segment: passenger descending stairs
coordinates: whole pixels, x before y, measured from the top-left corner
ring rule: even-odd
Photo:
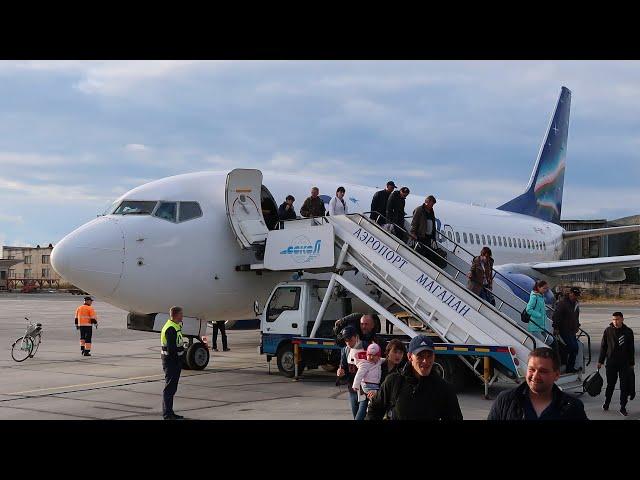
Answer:
[[[344,261],[365,274],[378,288],[434,331],[446,342],[459,344],[500,345],[512,347],[519,376],[523,376],[522,366],[526,364],[529,351],[543,343],[506,315],[480,299],[442,270],[361,214],[350,214],[323,218],[334,227],[336,246],[341,249],[346,242],[348,249]]]

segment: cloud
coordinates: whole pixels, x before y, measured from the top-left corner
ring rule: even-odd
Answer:
[[[124,150],[128,152],[138,153],[141,152],[147,152],[151,150],[150,148],[142,144],[141,144],[131,143],[133,144],[129,144],[125,145]]]
[[[4,168],[12,166],[17,166],[22,168],[27,167],[55,167],[72,164],[76,165],[80,163],[87,164],[93,163],[95,160],[87,156],[80,157],[76,156],[51,155],[47,154],[35,153],[6,152],[0,152],[0,166]]]
[[[51,184],[32,184],[7,178],[0,176],[0,189],[2,197],[11,197],[12,200],[23,201],[27,199],[56,204],[65,204],[70,201],[81,202],[81,201],[96,202],[105,201],[109,199],[105,196],[93,193],[90,189],[83,186],[74,186]]]
[[[18,215],[12,215],[4,214],[0,213],[0,222],[2,222],[23,223],[23,217]]]

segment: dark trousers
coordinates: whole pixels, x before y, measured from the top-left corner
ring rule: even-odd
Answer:
[[[560,336],[565,343],[568,356],[567,361],[567,370],[572,370],[575,368],[575,364],[576,356],[578,352],[578,341],[575,334],[571,334],[567,332],[560,332]]]
[[[213,322],[212,329],[213,329],[212,336],[212,347],[217,349],[217,344],[218,330],[220,330],[221,336],[222,345],[223,349],[227,349],[227,338],[225,328],[225,321],[217,321]]]
[[[628,388],[629,373],[630,365],[625,365],[607,364],[606,369],[607,385],[605,393],[605,402],[610,404],[618,377],[620,378],[620,403],[621,407],[626,406],[630,392]]]
[[[163,403],[162,401],[163,418],[174,413],[173,408],[173,402],[174,396],[177,390],[182,365],[182,361],[181,357],[169,358],[167,356],[163,356],[162,360],[162,364],[165,375],[165,386],[163,390]]]
[[[91,350],[92,334],[93,329],[92,325],[88,326],[79,326],[80,334],[80,340],[81,350],[85,350],[89,351]]]
[[[388,334],[393,335],[394,324],[388,320],[386,320],[386,324],[385,326],[387,335]]]

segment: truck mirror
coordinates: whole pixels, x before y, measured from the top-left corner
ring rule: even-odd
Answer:
[[[254,302],[253,309],[256,316],[260,316],[261,314],[259,306],[258,300],[255,300]]]

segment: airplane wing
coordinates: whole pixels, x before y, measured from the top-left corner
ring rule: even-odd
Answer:
[[[632,232],[640,231],[640,225],[625,225],[627,226],[611,227],[587,230],[567,231],[563,231],[563,240],[567,241],[570,240],[575,240],[583,238],[605,236],[618,234]]]
[[[640,255],[629,255],[625,256],[621,256],[567,260],[562,260],[550,262],[545,262],[529,264],[531,268],[549,276],[557,276],[598,271],[607,272],[620,271],[625,268],[640,267]]]

